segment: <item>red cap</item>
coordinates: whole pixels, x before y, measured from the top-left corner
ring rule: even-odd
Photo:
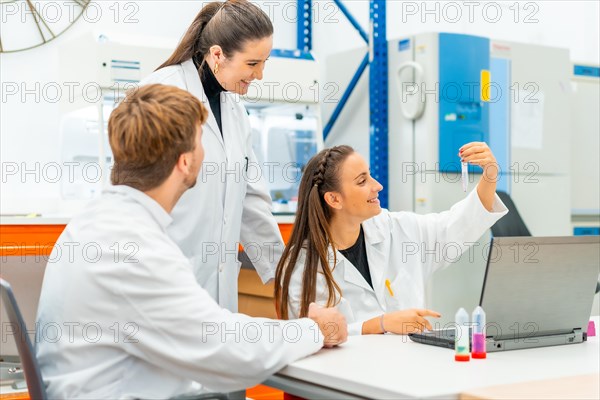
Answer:
[[[596,335],[595,322],[592,320],[590,320],[588,324],[587,335],[589,337],[597,336]]]

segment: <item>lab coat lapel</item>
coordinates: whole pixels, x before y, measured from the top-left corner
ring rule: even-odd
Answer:
[[[335,268],[339,268],[343,270],[343,275],[345,282],[358,286],[372,293],[373,290],[368,283],[357,269],[339,252],[337,252],[337,258],[338,262]]]
[[[210,108],[210,104],[209,103],[201,82],[198,71],[193,61],[189,60],[181,64],[183,69],[187,88],[193,94],[201,100],[203,104],[209,111],[208,119],[207,120],[203,127],[203,134],[205,134],[207,130],[216,136],[224,151],[225,149],[223,138],[217,124],[216,119]]]
[[[387,268],[388,260],[385,252],[381,250],[381,245],[384,240],[384,235],[377,228],[377,227],[370,224],[363,224],[363,226],[365,237],[366,250],[374,291],[378,301],[384,310],[386,305],[385,296],[385,275]]]

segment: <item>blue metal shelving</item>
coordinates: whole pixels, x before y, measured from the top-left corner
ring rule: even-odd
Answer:
[[[325,127],[323,132],[324,138],[327,138],[346,103],[367,66],[370,65],[369,78],[370,122],[370,163],[371,173],[386,189],[388,182],[388,67],[386,21],[386,0],[370,0],[370,38],[345,6],[341,0],[333,0],[352,25],[369,46],[369,52],[362,61]],[[298,0],[298,11],[297,48],[307,52],[312,50],[312,0]],[[388,208],[388,194],[385,188],[379,196],[382,207]]]
[[[301,50],[305,52],[310,52],[312,49],[312,0],[298,0],[297,7],[297,49]]]
[[[382,208],[388,208],[388,156],[389,152],[388,143],[388,60],[386,25],[386,0],[370,0],[370,20],[372,24],[370,46],[369,94],[370,104],[370,166],[372,176],[384,186],[384,190],[378,194]]]

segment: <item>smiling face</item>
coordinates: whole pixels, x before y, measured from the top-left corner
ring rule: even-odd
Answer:
[[[246,94],[251,82],[256,79],[262,80],[265,64],[271,52],[273,44],[273,38],[270,36],[262,39],[247,41],[241,51],[235,52],[229,57],[225,57],[219,46],[212,46],[210,57],[213,59],[209,63],[214,72],[215,64],[219,64],[218,71],[215,76],[223,88],[228,91],[242,95]]]
[[[349,218],[354,220],[359,223],[379,214],[381,210],[378,194],[384,187],[370,175],[369,167],[362,156],[355,152],[348,156],[341,166],[340,175],[340,192],[325,193],[325,199],[334,210],[336,218]]]

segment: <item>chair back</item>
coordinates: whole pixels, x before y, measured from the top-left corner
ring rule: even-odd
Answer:
[[[491,230],[494,237],[515,236],[531,236],[531,234],[524,222],[510,196],[506,193],[502,191],[497,191],[498,196],[509,210],[509,212],[492,226]]]
[[[14,331],[14,336],[24,374],[26,381],[30,399],[35,400],[47,400],[45,386],[42,379],[41,373],[30,338],[29,338],[24,320],[18,307],[15,296],[9,283],[0,278],[0,297],[5,308],[9,320]]]

